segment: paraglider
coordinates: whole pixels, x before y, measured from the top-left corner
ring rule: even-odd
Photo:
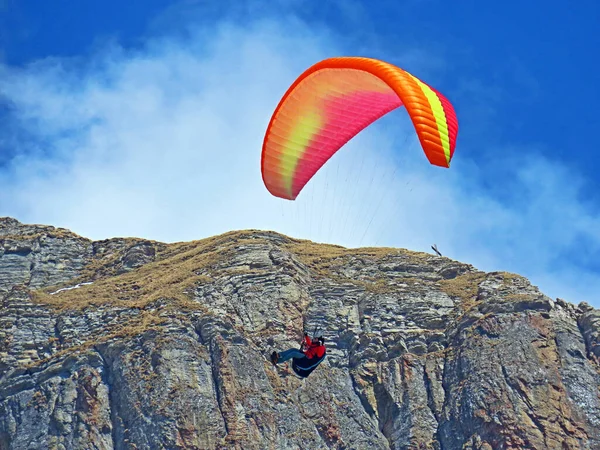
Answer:
[[[273,114],[266,131],[263,143],[261,159],[261,170],[264,183],[271,194],[284,199],[295,200],[306,184],[334,154],[359,132],[387,113],[404,105],[412,121],[424,152],[430,163],[437,166],[449,167],[454,153],[458,124],[452,104],[438,91],[404,70],[389,63],[375,59],[360,57],[336,57],[324,60],[312,66],[299,76],[283,96]]]
[[[274,351],[271,355],[271,362],[275,365],[292,359],[292,368],[297,375],[302,378],[308,377],[326,357],[326,349],[323,336],[311,339],[306,332],[304,336],[300,349],[291,348],[280,353]]]

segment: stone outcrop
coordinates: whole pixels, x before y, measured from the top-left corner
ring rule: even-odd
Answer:
[[[600,312],[588,305],[550,299],[522,277],[507,273],[486,273],[448,258],[404,250],[373,248],[349,249],[303,241],[264,231],[233,232],[200,241],[168,244],[140,239],[116,239],[94,242],[62,229],[21,224],[14,219],[0,218],[0,450],[29,448],[88,449],[326,449],[600,449]],[[298,379],[285,363],[274,368],[268,359],[269,352],[297,346],[303,332],[317,329],[325,338],[329,356],[307,380]]]

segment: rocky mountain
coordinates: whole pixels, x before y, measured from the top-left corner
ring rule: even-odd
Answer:
[[[0,450],[17,449],[512,449],[600,449],[600,312],[584,303],[575,304],[548,298],[521,276],[508,273],[484,273],[471,266],[440,256],[389,248],[348,249],[293,239],[276,233],[253,230],[234,232],[199,241],[168,244],[141,239],[112,239],[94,242],[60,228],[22,224],[12,218],[0,218]],[[317,328],[323,333],[329,356],[307,379],[300,379],[284,364],[275,368],[267,358],[271,351],[297,347],[303,332]]]

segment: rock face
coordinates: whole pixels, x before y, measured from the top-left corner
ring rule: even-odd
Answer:
[[[470,266],[442,257],[396,249],[347,249],[291,239],[275,233],[256,231],[233,232],[197,242],[165,244],[139,239],[116,239],[94,242],[53,227],[23,225],[11,218],[0,219],[0,449],[343,449],[600,449],[600,312],[583,303],[578,306],[544,296],[522,276],[505,273],[483,273]],[[329,355],[307,380],[298,379],[284,363],[276,368],[268,361],[269,352],[297,346],[303,332],[317,329],[324,335]]]

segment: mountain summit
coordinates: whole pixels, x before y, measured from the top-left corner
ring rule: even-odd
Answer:
[[[547,297],[520,275],[501,272],[486,273],[446,257],[391,248],[346,248],[290,238],[277,233],[253,230],[231,232],[203,240],[168,244],[133,237],[92,241],[61,228],[22,224],[13,218],[0,218],[0,450],[46,448],[69,449],[460,449],[600,449],[600,312],[583,302],[578,305]],[[274,367],[270,360],[270,352],[298,347],[304,331],[312,335],[316,329],[324,337],[328,357],[304,380],[284,364]]]

